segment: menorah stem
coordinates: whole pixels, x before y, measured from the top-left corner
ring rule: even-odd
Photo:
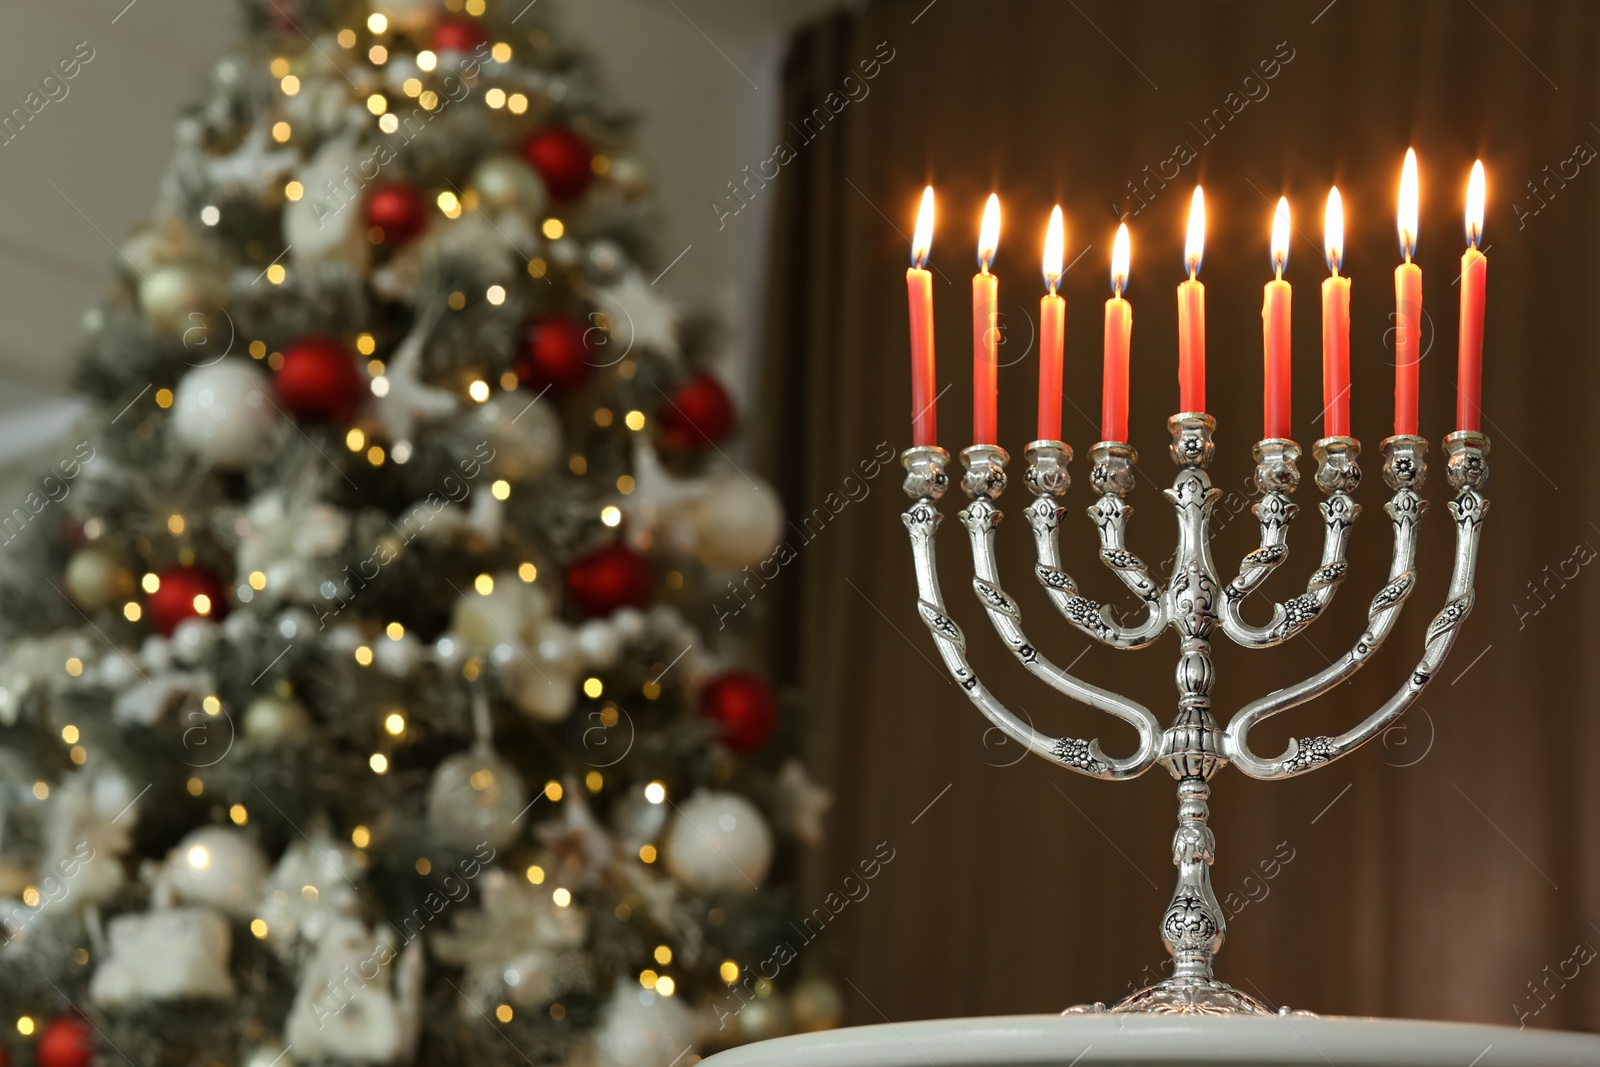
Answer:
[[[1215,979],[1212,966],[1225,938],[1225,916],[1211,885],[1210,869],[1215,853],[1215,837],[1209,826],[1210,777],[1227,764],[1222,733],[1210,709],[1215,676],[1209,637],[1218,629],[1221,591],[1209,549],[1211,513],[1219,493],[1205,472],[1213,456],[1214,419],[1202,413],[1184,413],[1169,419],[1172,458],[1179,468],[1173,487],[1165,492],[1177,516],[1178,543],[1166,610],[1168,620],[1181,636],[1181,650],[1175,676],[1178,693],[1178,714],[1163,734],[1156,759],[1178,780],[1178,826],[1173,839],[1173,862],[1177,869],[1177,886],[1161,921],[1160,937],[1173,958],[1173,975],[1109,1008],[1116,1013],[1170,1012],[1232,1014],[1269,1014],[1260,1002]],[[1097,1005],[1080,1010],[1108,1010]]]
[[[1161,926],[1161,937],[1173,958],[1173,979],[1206,985],[1213,983],[1213,962],[1225,939],[1225,916],[1211,886],[1210,869],[1214,859],[1215,837],[1208,825],[1210,786],[1205,778],[1197,775],[1180,778],[1177,789],[1179,801],[1178,827],[1173,840],[1173,861],[1178,870],[1177,885]]]

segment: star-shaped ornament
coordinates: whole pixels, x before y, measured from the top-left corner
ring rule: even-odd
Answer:
[[[777,781],[777,812],[779,821],[805,843],[814,846],[823,841],[823,816],[831,808],[833,801],[831,792],[810,779],[803,765],[797,760],[788,760],[780,770]]]
[[[611,344],[621,346],[611,355],[620,360],[621,355],[644,348],[675,357],[678,353],[677,328],[679,311],[634,269],[625,272],[615,285],[594,289],[592,296],[599,309],[610,318]]]

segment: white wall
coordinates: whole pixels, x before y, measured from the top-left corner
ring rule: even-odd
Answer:
[[[5,463],[6,426],[64,391],[83,313],[104,293],[114,249],[148,211],[170,148],[175,111],[202,88],[207,73],[235,34],[234,4],[221,0],[118,0],[8,0],[0,10],[0,113],[10,111],[78,42],[89,41],[95,56],[69,84],[68,96],[47,106],[18,138],[0,148],[0,464]],[[653,161],[664,227],[660,243],[664,264],[686,247],[689,251],[659,282],[672,296],[721,311],[734,339],[726,371],[738,386],[747,382],[757,329],[770,203],[755,203],[720,229],[708,202],[743,168],[770,153],[778,103],[777,75],[787,26],[829,0],[565,0],[565,19],[575,39],[596,53],[617,101],[640,114],[641,151]]]
[[[640,113],[639,148],[651,161],[663,215],[659,246],[663,266],[688,249],[657,285],[676,298],[715,308],[729,325],[731,345],[724,371],[739,385],[751,361],[738,358],[751,350],[760,300],[769,205],[758,202],[720,227],[709,204],[744,167],[765,158],[771,151],[769,132],[775,124],[778,64],[781,58],[781,39],[768,27],[732,29],[705,12],[706,4],[674,7],[658,0],[585,0],[567,6],[567,22],[574,34],[597,49],[608,84],[623,105]]]

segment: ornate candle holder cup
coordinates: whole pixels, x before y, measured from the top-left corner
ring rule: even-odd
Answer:
[[[994,542],[1008,454],[996,445],[964,449],[962,487],[971,501],[959,514],[972,546],[975,593],[999,636],[1026,669],[1066,696],[1132,725],[1139,741],[1131,755],[1112,758],[1095,739],[1046,736],[1013,714],[983,686],[966,659],[966,639],[945,608],[933,554],[941,498],[948,486],[948,453],[936,446],[913,447],[902,454],[910,506],[902,515],[912,543],[921,614],[949,671],[973,703],[999,730],[1031,752],[1092,778],[1131,779],[1160,764],[1177,779],[1178,825],[1172,844],[1178,884],[1161,922],[1161,938],[1173,958],[1172,975],[1108,1008],[1100,1004],[1074,1011],[1270,1014],[1262,1003],[1213,977],[1214,958],[1226,935],[1224,914],[1210,883],[1216,841],[1208,824],[1211,777],[1230,763],[1256,779],[1277,779],[1303,774],[1338,760],[1382,732],[1412,705],[1448,654],[1473,601],[1473,582],[1486,500],[1488,438],[1474,431],[1457,431],[1443,441],[1457,533],[1454,566],[1445,604],[1427,628],[1421,659],[1397,693],[1343,735],[1297,738],[1275,759],[1256,755],[1247,736],[1261,721],[1326,693],[1358,671],[1387,639],[1415,585],[1416,531],[1426,503],[1419,495],[1426,475],[1426,440],[1399,435],[1383,441],[1383,478],[1393,493],[1384,507],[1393,525],[1393,552],[1387,580],[1370,602],[1367,627],[1348,652],[1317,674],[1245,705],[1222,726],[1213,714],[1211,640],[1217,630],[1247,648],[1275,647],[1302,632],[1319,616],[1343,582],[1350,531],[1361,510],[1352,497],[1360,481],[1358,441],[1350,437],[1325,437],[1313,447],[1324,534],[1321,558],[1303,594],[1274,605],[1266,623],[1252,624],[1244,618],[1244,603],[1288,557],[1287,530],[1297,511],[1299,445],[1285,438],[1263,439],[1254,447],[1260,544],[1243,558],[1237,576],[1223,586],[1210,553],[1210,519],[1218,495],[1206,472],[1214,454],[1212,416],[1190,412],[1169,419],[1177,477],[1165,494],[1176,512],[1178,540],[1169,581],[1164,583],[1124,544],[1137,453],[1124,442],[1101,442],[1090,448],[1092,503],[1087,510],[1098,531],[1100,559],[1143,606],[1137,621],[1124,625],[1110,607],[1086,598],[1062,566],[1058,538],[1073,451],[1061,441],[1034,441],[1026,450],[1027,517],[1036,544],[1035,576],[1067,622],[1104,645],[1127,650],[1146,648],[1171,627],[1180,639],[1177,713],[1169,727],[1139,703],[1076,678],[1047,659],[1025,635],[1017,602],[1001,587]]]

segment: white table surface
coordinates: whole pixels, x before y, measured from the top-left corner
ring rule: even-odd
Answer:
[[[723,1052],[704,1061],[707,1067],[1071,1067],[1144,1067],[1148,1065],[1237,1065],[1241,1067],[1600,1067],[1600,1036],[1483,1025],[1338,1017],[1206,1017],[1200,1016],[1028,1015],[873,1025],[784,1037]]]

